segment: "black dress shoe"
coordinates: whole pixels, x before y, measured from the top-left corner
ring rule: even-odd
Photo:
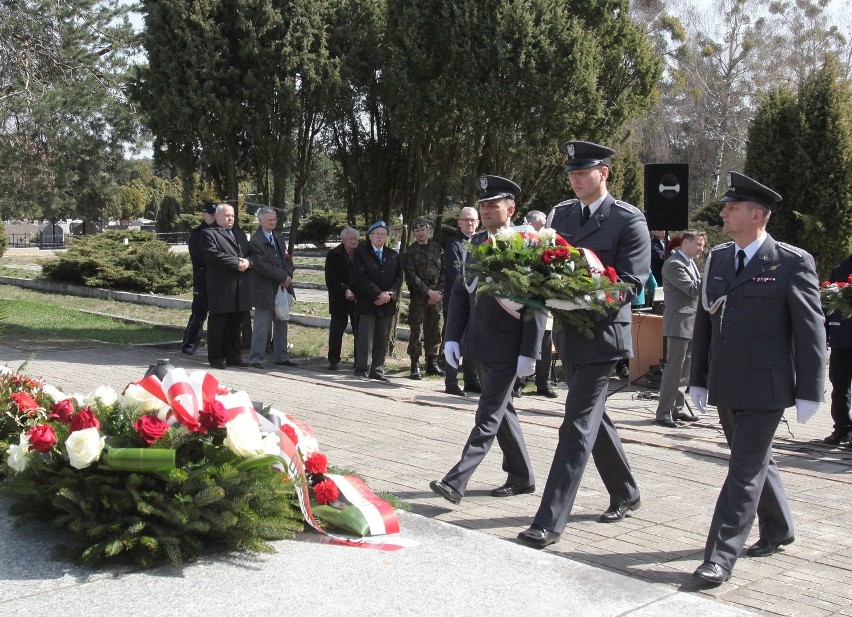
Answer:
[[[670,416],[662,418],[657,418],[654,420],[654,424],[665,427],[670,428],[679,428],[680,426]]]
[[[513,387],[512,393],[512,397],[517,398],[519,398],[523,396],[523,385],[521,385],[514,388]]]
[[[689,414],[681,412],[677,412],[672,415],[675,420],[680,420],[686,422],[695,422],[699,420],[698,417],[690,413]]]
[[[606,523],[612,523],[624,519],[628,511],[638,510],[641,506],[641,502],[639,496],[635,500],[616,505],[611,505],[599,518],[599,522]]]
[[[481,385],[482,384],[477,383],[473,384],[465,384],[464,389],[465,392],[470,393],[481,394],[482,390]]]
[[[225,361],[224,360],[220,360],[218,361],[211,361],[210,364],[212,368],[221,369],[226,369],[227,366]]]
[[[493,489],[490,494],[495,497],[505,497],[531,493],[535,492],[535,485],[523,486],[507,483],[502,486],[494,489]]]
[[[249,365],[253,368],[260,369],[264,369],[265,367],[262,363],[258,362],[254,362]]]
[[[289,360],[281,362],[274,362],[275,365],[281,366],[294,367],[298,366],[298,364]]]
[[[363,379],[368,379],[368,376],[366,371],[359,371],[357,370],[353,372],[353,376],[356,378]]]
[[[698,567],[693,574],[693,576],[703,580],[714,585],[719,585],[731,578],[730,577],[730,573],[719,565],[712,562],[706,561]]]
[[[554,389],[549,386],[543,388],[537,388],[537,389],[535,394],[549,398],[558,398],[558,393]]]
[[[241,359],[236,359],[234,360],[227,360],[227,364],[228,366],[237,367],[248,367],[249,365],[248,363]]]
[[[337,363],[330,363],[328,366],[328,370],[332,371],[336,371],[339,370],[339,364]]]
[[[452,385],[450,386],[446,386],[445,393],[457,396],[466,397],[465,392],[457,385]]]
[[[443,497],[448,501],[454,504],[459,504],[462,498],[462,496],[452,487],[442,481],[430,481],[430,489],[437,494]]]
[[[391,380],[383,375],[372,373],[369,375],[369,379],[370,379],[387,383],[391,382],[389,381]]]
[[[794,538],[792,537],[780,542],[774,542],[764,539],[760,539],[747,550],[747,555],[753,557],[766,557],[776,553],[779,547],[788,545],[794,542]]]
[[[518,534],[517,538],[526,544],[536,548],[543,548],[558,541],[560,538],[561,534],[556,532],[545,529],[539,525],[533,524],[530,528]]]
[[[828,445],[837,446],[844,442],[849,442],[852,435],[848,429],[835,429],[830,435],[824,438],[823,442]]]

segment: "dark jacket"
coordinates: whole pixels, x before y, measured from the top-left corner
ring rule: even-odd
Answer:
[[[207,281],[209,312],[213,314],[251,310],[251,269],[244,272],[238,272],[239,257],[250,258],[248,240],[244,232],[237,228],[232,228],[236,238],[236,243],[224,229],[215,224],[201,232],[201,248],[207,268]]]
[[[258,228],[252,236],[249,242],[249,254],[253,263],[254,277],[252,299],[252,304],[256,309],[269,310],[274,310],[275,297],[282,281],[294,274],[294,264],[287,256],[284,248],[285,244],[281,234],[273,232],[277,245],[277,249],[280,255],[282,266],[279,266],[275,254],[275,250],[269,242],[262,228]],[[288,291],[294,296],[292,282],[288,287]]]
[[[372,246],[369,241],[357,247],[353,259],[353,268],[352,281],[357,300],[358,313],[364,315],[374,315],[378,317],[386,317],[392,315],[398,302],[403,279],[403,273],[400,259],[397,252],[385,246],[383,250],[383,259],[380,263]],[[393,297],[391,301],[381,306],[374,305],[375,301],[383,291],[392,291]]]
[[[469,239],[460,229],[447,241],[443,251],[444,269],[444,290],[445,306],[447,306],[450,298],[455,281],[461,270],[461,262],[463,249],[465,244]]]
[[[324,271],[325,275],[325,282],[328,292],[330,313],[346,313],[352,303],[346,299],[346,290],[354,291],[352,284],[352,269],[350,265],[350,259],[347,255],[343,243],[328,251],[326,255]]]
[[[833,349],[852,349],[852,318],[842,319],[840,313],[836,312],[828,316],[827,323],[828,333],[830,345]],[[847,282],[852,271],[852,255],[850,255],[836,266],[832,271],[828,280],[832,282]]]
[[[201,246],[201,233],[210,226],[202,220],[201,224],[192,229],[187,240],[188,249],[193,271],[193,287],[195,291],[206,291],[206,264]]]

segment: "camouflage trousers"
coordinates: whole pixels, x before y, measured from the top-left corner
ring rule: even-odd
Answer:
[[[440,352],[442,329],[442,302],[438,302],[432,305],[428,305],[428,296],[411,296],[409,304],[409,311],[408,322],[410,330],[410,335],[407,352],[411,358],[418,358],[422,356],[437,356]]]

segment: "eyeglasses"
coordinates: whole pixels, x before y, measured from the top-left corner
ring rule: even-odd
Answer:
[[[459,220],[459,222],[467,222],[471,223],[474,222],[478,222],[478,219],[476,218],[462,218],[457,220]]]

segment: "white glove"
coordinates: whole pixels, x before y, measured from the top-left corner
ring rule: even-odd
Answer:
[[[454,368],[458,368],[458,365],[461,355],[459,343],[454,341],[446,341],[444,345],[444,355],[447,363]]]
[[[522,379],[533,374],[535,372],[536,364],[536,359],[524,356],[518,356],[517,369],[516,373],[517,377]]]
[[[707,388],[689,385],[689,391],[690,397],[693,404],[702,414],[707,412],[706,411],[708,392]]]
[[[820,403],[819,402],[796,399],[797,419],[798,423],[806,423],[818,411]]]

